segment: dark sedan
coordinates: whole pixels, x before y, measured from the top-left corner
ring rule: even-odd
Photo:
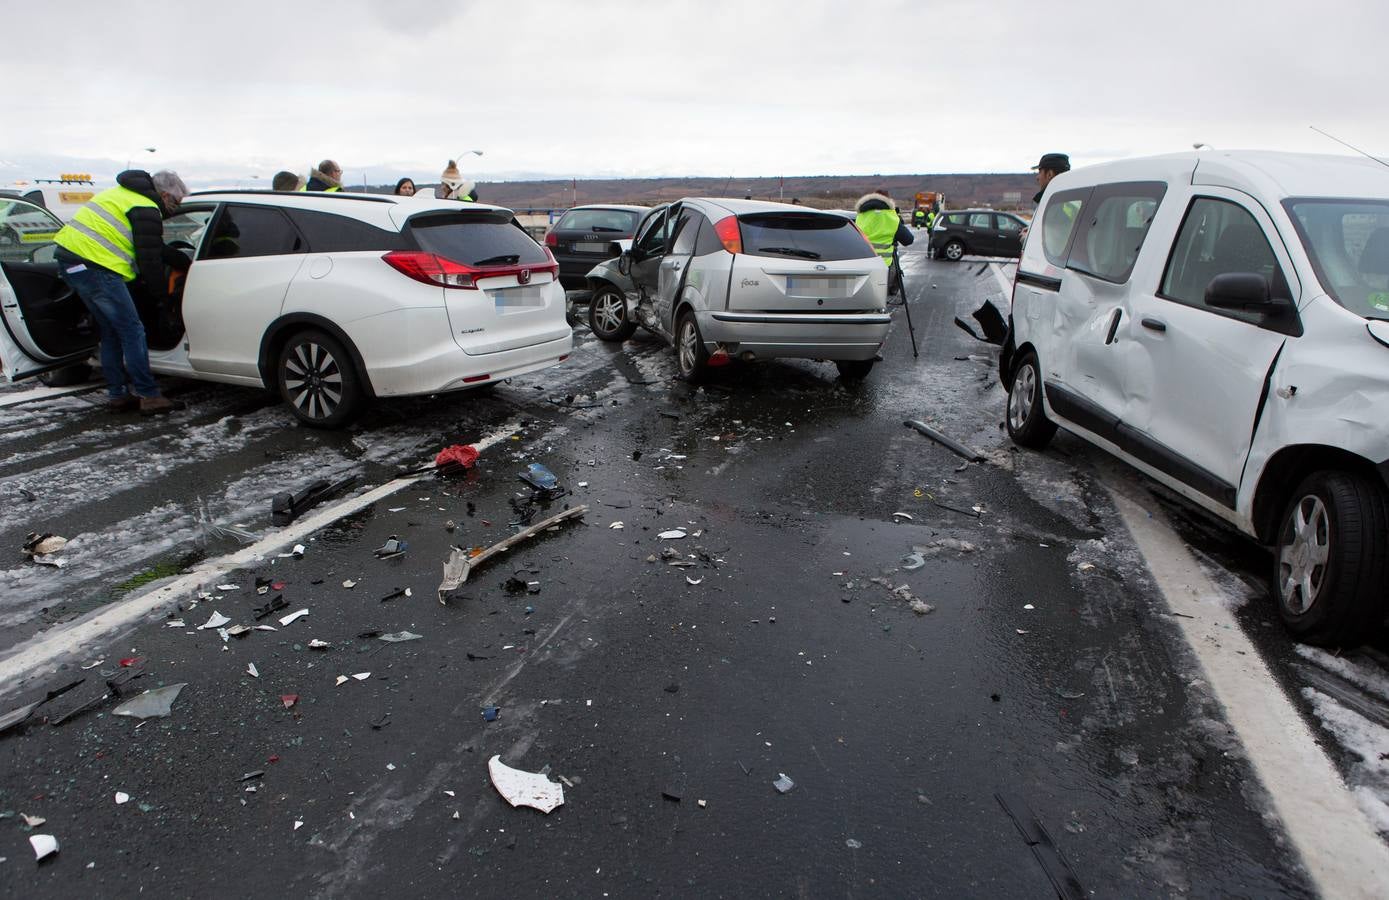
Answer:
[[[585,277],[594,266],[617,255],[611,245],[615,241],[632,238],[636,225],[643,215],[651,210],[647,207],[628,205],[593,205],[572,208],[565,212],[545,236],[545,242],[559,263],[561,284],[567,291],[586,288]]]
[[[1017,258],[1021,256],[1023,232],[1028,223],[1014,214],[983,209],[953,210],[939,214],[931,234],[929,249],[933,256],[955,262],[967,254],[984,256]]]

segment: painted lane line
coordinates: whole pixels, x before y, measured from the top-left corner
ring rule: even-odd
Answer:
[[[1205,573],[1158,508],[1147,509],[1111,488],[1116,506],[1168,604],[1210,686],[1238,737],[1284,828],[1321,896],[1341,898],[1381,898],[1389,881],[1389,848],[1382,842],[1308,728],[1229,609],[1220,602],[1221,590]]]
[[[234,553],[205,561],[188,573],[160,586],[105,607],[67,626],[45,632],[22,644],[0,661],[0,692],[8,694],[53,671],[61,659],[117,631],[135,626],[166,606],[224,578],[227,573],[254,563],[280,549],[302,541],[316,531],[430,477],[425,476],[398,478],[320,511],[281,529]],[[506,439],[520,428],[518,424],[511,424],[473,443],[481,452]]]
[[[0,408],[6,408],[55,398],[69,395],[94,391],[102,387],[98,384],[88,384],[68,387],[40,387],[22,391],[0,393]]]
[[[1003,264],[998,262],[990,262],[989,268],[1006,299],[1011,303],[1011,298],[1013,287],[1012,282],[1004,275],[1002,270]]]

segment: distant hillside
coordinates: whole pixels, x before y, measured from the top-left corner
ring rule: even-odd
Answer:
[[[651,205],[690,196],[727,196],[790,201],[797,197],[803,204],[823,208],[849,208],[858,197],[877,188],[888,189],[901,206],[910,206],[914,193],[929,190],[945,193],[947,207],[988,206],[996,208],[1028,208],[1036,189],[1035,176],[1028,174],[925,174],[921,175],[785,177],[784,186],[779,178],[663,178],[578,180],[577,185],[577,204],[628,203]],[[575,204],[575,183],[569,180],[480,182],[477,187],[481,201],[516,208],[566,208]],[[371,190],[391,190],[383,186],[373,186]]]

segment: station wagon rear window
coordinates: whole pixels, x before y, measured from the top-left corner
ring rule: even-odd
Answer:
[[[509,213],[493,213],[485,212],[465,213],[443,212],[412,216],[408,222],[409,231],[422,250],[469,266],[533,264],[546,264],[549,259],[544,249],[514,223]]]
[[[1369,319],[1389,319],[1389,200],[1295,199],[1284,201],[1321,283],[1334,300],[1347,309]]]
[[[872,248],[851,221],[842,217],[819,214],[779,213],[756,213],[739,216],[743,252],[747,255],[830,261],[875,257]]]

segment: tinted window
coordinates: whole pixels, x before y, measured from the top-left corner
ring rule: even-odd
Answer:
[[[1135,182],[1100,186],[1094,189],[1068,258],[1068,267],[1114,283],[1124,283],[1131,273],[1154,214],[1166,188],[1162,182]]]
[[[945,217],[945,222],[950,225],[957,226],[964,226],[968,217],[964,214],[952,214]]]
[[[39,251],[52,245],[57,232],[63,224],[46,210],[35,205],[17,200],[0,200],[0,260],[23,261],[34,259]]]
[[[431,213],[412,217],[408,223],[409,232],[421,249],[466,265],[492,265],[543,264],[549,261],[544,249],[512,222],[510,214],[493,214],[481,211],[474,213]]]
[[[1091,192],[1090,187],[1058,193],[1046,199],[1047,205],[1042,217],[1043,250],[1048,261],[1057,266],[1065,266],[1067,253],[1077,220]]]
[[[1377,199],[1351,200],[1295,199],[1284,201],[1321,283],[1332,297],[1344,307],[1366,318],[1389,319],[1389,202]]]
[[[277,208],[233,205],[225,207],[217,217],[211,237],[203,244],[202,257],[211,259],[244,258],[303,252],[306,244],[289,221]]]
[[[700,229],[704,216],[693,209],[686,209],[679,218],[672,248],[670,252],[674,254],[683,255],[693,254]]]
[[[214,212],[214,206],[200,209],[183,209],[163,222],[163,236],[165,244],[180,245],[176,248],[189,253],[196,251],[205,234],[206,228]]]
[[[643,222],[640,233],[635,237],[635,246],[648,256],[663,253],[667,235],[666,227],[668,208],[654,213]]]
[[[976,213],[969,216],[968,227],[975,228],[992,229],[993,225],[992,221],[993,217],[991,213]]]
[[[405,241],[398,232],[382,229],[349,217],[308,210],[287,210],[288,215],[307,239],[309,252],[386,251],[405,248]]]
[[[1020,221],[1010,216],[1001,215],[997,215],[996,218],[998,229],[1005,232],[1016,232],[1021,230],[1023,226]]]
[[[555,230],[577,230],[618,234],[631,234],[637,223],[638,213],[618,210],[590,209],[577,209],[566,212],[555,225]]]
[[[1257,273],[1269,279],[1271,295],[1286,297],[1289,291],[1272,250],[1261,228],[1249,212],[1235,203],[1211,198],[1195,198],[1191,205],[1173,246],[1159,294],[1169,300],[1204,308],[1204,295],[1209,282],[1218,275],[1228,273]],[[1219,309],[1220,314],[1255,321],[1263,318],[1257,313]]]
[[[875,257],[872,248],[851,221],[839,216],[795,213],[767,213],[739,216],[744,253],[749,255],[774,256],[818,260],[843,260]]]

